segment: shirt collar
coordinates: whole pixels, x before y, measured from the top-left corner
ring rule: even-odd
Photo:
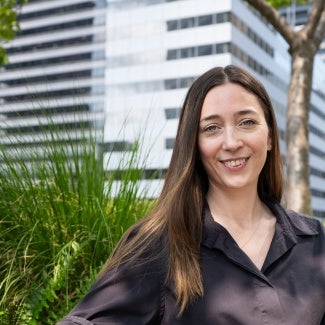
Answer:
[[[312,236],[317,234],[316,226],[311,217],[305,217],[305,219],[297,217],[298,214],[290,210],[286,210],[277,202],[273,200],[267,200],[266,204],[273,213],[277,220],[274,238],[262,269],[263,272],[272,264],[294,246],[298,243],[297,236]],[[253,269],[250,260],[246,256],[239,248],[227,230],[213,219],[212,214],[206,201],[205,203],[203,213],[203,230],[202,245],[212,249],[218,249],[222,251],[230,258],[247,266],[251,269]]]
[[[318,230],[314,221],[311,217],[301,215],[291,210],[286,210],[276,201],[271,199],[265,202],[276,218],[278,227],[291,241],[296,242],[296,236],[307,235],[313,236],[318,234]],[[216,222],[214,220],[207,202],[205,202],[203,212],[203,243],[209,247],[211,247],[216,243],[224,242],[225,237],[230,234],[220,225]]]
[[[220,251],[236,264],[248,271],[255,274],[256,276],[261,277],[266,281],[268,280],[264,276],[256,267],[246,254],[242,251],[226,229],[218,223],[214,221],[211,212],[207,203],[206,202],[204,206],[203,221],[203,228],[202,245],[213,250],[215,249]]]
[[[282,229],[287,235],[295,237],[296,236],[306,235],[313,236],[318,234],[317,226],[316,225],[315,220],[311,217],[304,215],[298,213],[291,210],[285,209],[276,201],[270,199],[265,203],[277,218],[277,223],[279,223]]]

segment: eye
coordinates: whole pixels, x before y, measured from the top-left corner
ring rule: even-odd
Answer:
[[[211,124],[213,125],[209,125],[205,127],[204,127],[203,131],[206,132],[215,132],[219,130],[220,128],[215,124]]]
[[[245,126],[249,126],[247,127],[255,125],[257,123],[253,120],[251,119],[247,119],[245,120],[240,123],[240,125]]]

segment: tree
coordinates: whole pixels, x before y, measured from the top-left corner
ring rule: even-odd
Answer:
[[[19,24],[17,20],[17,9],[27,2],[27,0],[0,0],[0,66],[6,63],[7,59],[6,52],[2,44],[9,41],[13,39],[19,29]]]
[[[325,35],[325,0],[316,0],[312,1],[307,21],[304,27],[298,30],[288,24],[284,18],[280,15],[275,6],[282,5],[287,1],[275,0],[271,1],[257,0],[244,0],[248,3],[260,13],[282,36],[286,41],[289,47],[289,52],[291,56],[291,76],[288,94],[286,132],[286,182],[285,193],[287,206],[302,213],[311,214],[311,197],[309,177],[310,173],[309,162],[309,142],[308,138],[309,122],[310,101],[312,86],[313,69],[315,56]]]

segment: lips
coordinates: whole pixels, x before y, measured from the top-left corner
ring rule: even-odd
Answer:
[[[227,167],[238,167],[243,165],[247,162],[249,158],[239,158],[241,159],[226,160],[220,161]]]

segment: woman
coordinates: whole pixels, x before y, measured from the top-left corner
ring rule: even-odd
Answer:
[[[123,236],[97,281],[86,296],[60,324],[230,324],[260,325],[265,324],[310,325],[325,324],[325,248],[324,229],[318,221],[281,207],[283,174],[277,127],[273,108],[269,97],[261,83],[246,71],[231,65],[224,68],[219,67],[211,69],[198,78],[190,88],[184,102],[170,165],[162,192],[151,215],[143,219]]]

